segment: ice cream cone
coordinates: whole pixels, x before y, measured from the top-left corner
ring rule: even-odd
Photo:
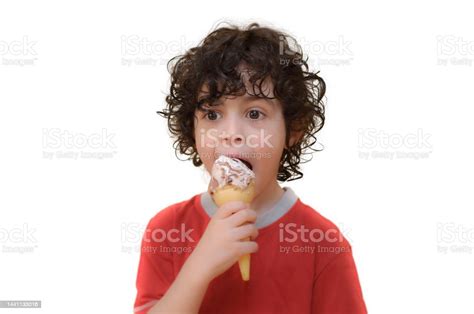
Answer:
[[[248,188],[242,189],[230,184],[223,186],[225,187],[217,188],[213,193],[213,198],[215,203],[219,207],[228,202],[233,201],[241,201],[250,204],[254,197],[254,187],[255,185],[253,181],[246,187]]]
[[[232,159],[232,161],[227,157],[221,155],[214,165],[213,170],[213,177],[218,181],[219,186],[212,191],[212,196],[217,206],[219,207],[228,202],[235,201],[241,201],[250,204],[254,198],[255,192],[254,173],[238,160]],[[250,254],[245,254],[239,258],[239,267],[243,281],[249,281],[250,277]],[[224,169],[221,167],[232,167],[232,171],[228,169]],[[249,242],[250,238],[249,237],[244,240]],[[236,169],[242,171],[235,171]]]

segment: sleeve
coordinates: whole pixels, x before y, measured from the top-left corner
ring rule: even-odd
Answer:
[[[368,312],[364,301],[354,260],[349,246],[346,251],[333,256],[332,258],[315,278],[313,286],[312,314],[364,314]]]
[[[143,236],[141,243],[140,257],[137,275],[136,284],[137,293],[134,305],[134,314],[145,314],[166,292],[174,279],[173,262],[173,258],[169,244],[163,235],[169,227],[164,227],[170,224],[170,213],[163,213],[159,212],[148,224]]]

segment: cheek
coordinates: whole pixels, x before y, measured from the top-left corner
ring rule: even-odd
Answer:
[[[279,151],[283,149],[285,140],[284,134],[281,134],[281,132],[275,132],[277,133],[273,133],[271,138],[270,141],[273,150]]]
[[[285,145],[285,129],[284,124],[279,121],[274,121],[276,122],[266,126],[263,133],[260,136],[262,145],[259,147],[261,151],[280,153]]]
[[[198,124],[197,123],[194,131],[196,147],[197,152],[207,171],[210,172],[214,161],[215,141],[205,134],[207,130]]]
[[[268,125],[264,128],[265,132],[262,136],[264,144],[253,150],[258,153],[255,161],[257,165],[260,178],[264,182],[268,182],[268,180],[273,179],[278,171],[281,157],[283,151],[285,139],[284,126],[280,125],[280,123],[273,123],[275,124]]]

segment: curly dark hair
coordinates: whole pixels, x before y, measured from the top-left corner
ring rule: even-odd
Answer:
[[[195,47],[169,60],[168,69],[171,75],[170,93],[166,97],[167,107],[162,111],[156,112],[167,119],[169,131],[175,139],[173,144],[177,158],[179,153],[189,156],[186,160],[192,159],[194,166],[202,166],[202,161],[197,152],[194,134],[194,120],[195,110],[202,110],[204,104],[211,105],[222,96],[250,94],[246,88],[238,68],[243,62],[252,70],[249,78],[252,88],[253,95],[264,98],[275,98],[282,104],[282,110],[285,118],[286,146],[281,157],[277,180],[282,181],[292,181],[303,177],[299,164],[311,160],[312,152],[321,151],[312,147],[317,141],[315,134],[323,127],[325,119],[325,106],[322,100],[325,94],[326,84],[318,74],[308,70],[308,56],[304,60],[302,49],[292,36],[268,27],[262,27],[257,23],[252,23],[243,29],[231,24],[227,27],[216,28]],[[270,97],[262,92],[262,83],[267,78],[271,78],[274,88],[273,93],[274,97]],[[290,146],[290,132],[297,132],[302,135],[297,142]],[[210,91],[204,97],[199,99],[199,92],[205,83]],[[304,153],[310,155],[310,159],[301,158]]]

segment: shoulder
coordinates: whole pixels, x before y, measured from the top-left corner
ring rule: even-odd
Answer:
[[[299,199],[297,203],[298,207],[293,218],[292,225],[294,229],[299,228],[297,232],[301,235],[305,234],[305,240],[311,243],[324,247],[331,247],[332,251],[335,247],[346,248],[343,250],[350,250],[351,246],[348,240],[337,225],[330,219],[322,215],[319,211],[304,203]],[[291,223],[284,227],[289,230],[291,226]]]
[[[304,247],[309,246],[313,247],[314,255],[314,279],[318,277],[325,269],[328,270],[328,265],[333,265],[336,272],[338,269],[350,266],[353,260],[352,253],[352,247],[349,241],[336,224],[331,220],[325,217],[312,207],[303,203],[299,200],[299,207],[297,211],[298,215],[295,219],[292,228],[286,225],[284,234],[291,240],[295,239],[296,234],[299,238],[299,244]]]
[[[199,193],[186,200],[183,200],[176,203],[172,204],[157,212],[149,221],[148,225],[148,229],[166,229],[175,226],[177,222],[184,220],[185,218],[196,213],[196,204],[199,200]]]
[[[308,227],[317,228],[321,229],[326,231],[335,229],[339,231],[338,226],[330,219],[323,215],[316,209],[306,204],[299,200],[299,208],[298,210],[300,217],[301,222],[306,224]]]

